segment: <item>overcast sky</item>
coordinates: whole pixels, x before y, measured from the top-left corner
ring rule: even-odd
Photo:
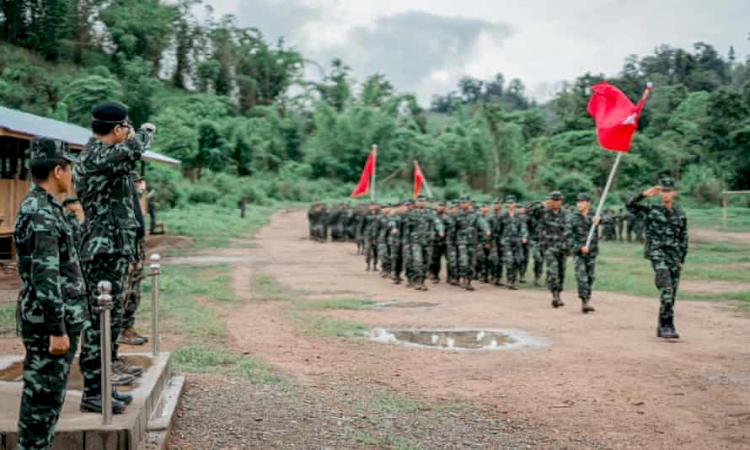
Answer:
[[[416,92],[422,103],[427,104],[434,93],[443,94],[455,88],[457,79],[465,75],[488,80],[499,71],[508,79],[521,78],[531,96],[546,99],[561,80],[570,80],[586,72],[616,74],[629,54],[645,55],[662,43],[689,48],[698,40],[715,45],[724,56],[732,44],[743,61],[750,50],[747,38],[750,31],[750,0],[649,0],[650,8],[644,8],[645,0],[209,0],[218,16],[232,12],[238,17],[240,25],[258,27],[271,39],[282,36],[306,57],[317,61],[326,67],[332,58],[340,57],[352,68],[358,81],[375,72],[384,73],[400,91]],[[310,76],[319,71],[309,66]]]

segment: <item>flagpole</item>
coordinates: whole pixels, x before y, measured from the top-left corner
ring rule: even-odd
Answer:
[[[597,207],[596,216],[600,217],[608,194],[611,187],[618,167],[620,163],[623,152],[617,152],[617,156],[611,170],[603,192]],[[597,225],[592,223],[586,242],[585,247],[589,247],[596,231]],[[649,95],[649,94],[653,87],[653,83],[648,81],[647,87],[642,97],[641,102],[645,102]]]
[[[418,168],[418,163],[416,159],[413,162],[414,180],[416,180],[416,175]],[[418,195],[418,193],[414,192],[413,193],[413,197],[416,199]]]
[[[372,189],[371,192],[371,201],[376,201],[376,184],[377,150],[377,145],[373,144],[372,146],[373,160],[373,168],[371,180]]]

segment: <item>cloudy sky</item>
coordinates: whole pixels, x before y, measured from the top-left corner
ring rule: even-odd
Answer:
[[[270,39],[282,36],[305,56],[326,66],[332,58],[339,57],[352,67],[356,78],[360,80],[373,73],[382,72],[402,91],[416,92],[424,104],[434,95],[454,89],[457,80],[465,75],[486,79],[501,71],[508,80],[516,77],[523,80],[530,94],[540,99],[548,98],[561,80],[570,80],[587,71],[616,74],[628,54],[647,54],[661,42],[688,48],[696,41],[712,43],[724,55],[732,44],[742,60],[749,52],[750,0],[652,0],[648,9],[643,0],[207,0],[214,8],[216,16],[231,13],[237,16],[241,25],[260,28]],[[319,71],[311,64],[308,70],[313,77]]]

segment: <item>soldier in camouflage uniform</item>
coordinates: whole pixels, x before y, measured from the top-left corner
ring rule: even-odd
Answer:
[[[133,172],[131,176],[135,189],[135,194],[133,199],[138,226],[138,230],[136,236],[136,257],[134,262],[130,266],[126,283],[124,299],[125,299],[122,329],[118,343],[128,345],[143,345],[148,342],[148,338],[139,334],[134,328],[135,322],[135,315],[141,299],[140,285],[144,278],[145,248],[145,221],[142,213],[141,202],[146,188],[145,181],[137,172]]]
[[[356,238],[356,217],[354,211],[351,206],[347,204],[346,206],[344,224],[344,229],[346,240],[350,242],[354,242]]]
[[[133,200],[134,187],[130,175],[153,139],[155,128],[152,124],[145,124],[136,132],[128,121],[126,109],[117,103],[104,103],[93,110],[93,136],[82,153],[80,161],[75,170],[75,184],[86,218],[83,228],[80,252],[81,266],[88,290],[89,308],[92,312],[97,306],[97,284],[101,281],[111,282],[114,306],[112,312],[112,328],[113,384],[117,385],[133,383],[133,377],[141,374],[143,369],[126,363],[118,357],[118,340],[122,324],[123,310],[123,285],[126,279],[129,264],[134,261],[136,254],[136,234],[138,225],[136,219]],[[101,412],[101,358],[99,317],[94,313],[91,317],[92,326],[84,331],[80,361],[84,382],[84,390],[81,405],[83,411]]]
[[[507,288],[514,290],[518,290],[517,279],[517,275],[520,268],[521,260],[522,244],[528,241],[528,232],[525,222],[516,210],[516,200],[515,196],[509,195],[506,199],[506,203],[508,211],[502,216],[502,235],[500,239],[502,249],[502,253],[507,270]]]
[[[365,223],[365,217],[368,211],[363,203],[356,206],[354,223],[355,221],[355,242],[356,240],[358,254],[364,255],[365,253],[364,239],[365,235],[364,231]]]
[[[614,219],[616,227],[617,238],[619,242],[623,242],[624,215],[623,209],[622,208],[614,215]]]
[[[475,271],[477,275],[477,279],[482,282],[488,283],[491,269],[490,265],[491,245],[491,235],[488,239],[486,236],[478,236],[476,251],[476,266]],[[480,206],[479,213],[483,220],[489,224],[491,218],[489,204],[487,203],[481,203]]]
[[[374,202],[370,204],[370,209],[364,220],[364,244],[365,250],[366,270],[371,271],[369,270],[377,271],[378,259],[378,253],[377,242],[379,231],[381,215],[379,205]]]
[[[519,265],[519,271],[518,275],[519,279],[519,283],[524,284],[526,283],[526,279],[525,279],[528,268],[531,248],[528,236],[527,235],[527,240],[521,244],[521,259]],[[518,210],[519,215],[522,221],[528,232],[529,222],[529,218],[526,212],[525,206],[521,206]]]
[[[645,228],[644,219],[640,216],[636,215],[634,219],[634,225],[633,225],[635,236],[635,241],[638,243],[644,243],[644,234]]]
[[[460,284],[460,273],[458,259],[457,234],[457,215],[459,211],[458,203],[452,202],[449,206],[448,212],[444,219],[444,227],[446,231],[446,235],[445,239],[446,245],[446,256],[447,278],[447,282],[452,285],[457,286]]]
[[[502,233],[502,201],[498,198],[493,201],[493,213],[488,220],[492,235],[490,239],[490,265],[491,271],[490,275],[492,283],[498,286],[503,286],[502,280],[504,264],[503,261],[502,248],[500,240]]]
[[[381,270],[380,274],[382,278],[387,278],[391,276],[391,258],[390,249],[388,244],[389,224],[392,211],[391,206],[385,206],[380,217],[380,222],[378,230],[378,253],[381,263]]]
[[[392,279],[395,284],[400,284],[402,281],[401,275],[403,271],[403,254],[401,236],[403,224],[403,216],[406,210],[406,201],[401,201],[397,206],[395,210],[390,217],[387,226],[387,239],[391,260]]]
[[[77,250],[80,246],[81,240],[81,224],[83,217],[83,211],[80,202],[77,198],[67,198],[62,204],[65,210],[65,218],[69,225],[73,236],[74,246]]]
[[[442,201],[438,203],[436,217],[440,221],[444,231],[444,236],[437,236],[434,243],[434,249],[432,254],[432,258],[429,269],[432,276],[433,285],[439,283],[440,279],[440,274],[443,258],[447,258],[447,248],[446,243],[448,222],[450,218],[446,211],[446,203]],[[446,279],[450,282],[450,276]]]
[[[428,240],[428,236],[431,228],[436,230],[438,236],[444,237],[444,230],[441,221],[426,210],[426,200],[423,196],[419,196],[416,209],[412,211],[409,217],[410,230],[410,241],[412,256],[413,271],[412,282],[417,290],[425,291],[427,288],[424,283],[430,254],[427,250]]]
[[[544,261],[543,252],[540,241],[539,236],[540,221],[544,212],[544,207],[542,203],[538,202],[530,202],[526,207],[527,228],[529,232],[529,240],[530,256],[534,263],[533,267],[534,275],[534,286],[540,286],[540,281],[543,271]]]
[[[68,374],[77,349],[78,341],[88,315],[85,286],[74,241],[74,232],[57,197],[67,192],[71,186],[73,158],[68,154],[68,146],[65,142],[48,139],[36,139],[32,142],[31,157],[32,185],[21,203],[15,222],[13,238],[17,251],[18,270],[22,283],[17,305],[17,328],[26,351],[23,367],[23,386],[18,424],[18,449],[50,449],[65,397]]]
[[[687,218],[685,212],[680,208],[674,205],[674,199],[676,192],[674,180],[670,178],[660,180],[659,185],[648,190],[630,200],[627,205],[627,209],[642,220],[646,229],[647,240],[644,250],[644,257],[651,261],[655,276],[655,285],[660,291],[660,306],[657,330],[657,337],[669,339],[678,339],[679,335],[674,324],[674,304],[678,290],[680,277],[688,251],[688,237]],[[644,205],[640,203],[643,199],[657,195],[661,197],[661,205]]]
[[[567,213],[562,207],[562,194],[558,191],[553,191],[548,198],[548,208],[543,211],[539,225],[539,239],[544,252],[544,257],[547,268],[547,286],[553,296],[552,307],[557,308],[564,306],[564,302],[560,296],[564,285],[567,258],[569,249],[566,237]]]
[[[598,252],[598,233],[594,232],[589,247],[585,245],[592,226],[598,226],[601,219],[590,210],[591,198],[587,193],[579,193],[577,197],[577,205],[578,211],[570,216],[567,225],[566,233],[568,241],[568,246],[573,255],[573,258],[579,297],[582,302],[582,313],[594,312],[595,308],[590,304],[592,287],[595,279],[595,265]]]
[[[461,279],[461,287],[466,290],[473,291],[474,289],[470,282],[474,279],[475,258],[474,253],[480,232],[485,239],[491,237],[491,232],[486,221],[482,218],[476,212],[472,211],[472,203],[470,197],[466,196],[461,199],[461,208],[456,217],[456,243],[458,248],[459,272]]]

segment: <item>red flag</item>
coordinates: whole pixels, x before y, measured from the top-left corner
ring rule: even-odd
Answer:
[[[413,194],[414,198],[417,198],[421,189],[424,180],[424,176],[417,162],[415,160],[414,181],[414,187]]]
[[[641,100],[635,105],[617,88],[604,81],[591,88],[592,94],[588,104],[587,111],[595,120],[599,145],[603,148],[609,150],[623,152],[629,152],[632,137],[637,128],[638,121],[644,104],[651,87],[649,87]]]
[[[374,151],[371,151],[366,162],[358,183],[351,195],[351,198],[357,197],[361,195],[366,194],[369,190],[372,175],[374,170],[375,164],[375,155]]]

